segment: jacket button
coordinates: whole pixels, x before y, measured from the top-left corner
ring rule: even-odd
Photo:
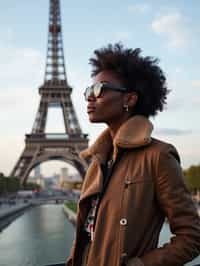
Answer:
[[[132,184],[132,181],[127,179],[126,181],[125,179],[124,185],[125,183],[125,188],[128,188],[129,185]]]
[[[109,160],[107,163],[107,167],[110,168],[112,167],[113,163],[113,159]]]
[[[120,224],[122,225],[126,225],[127,223],[127,219],[123,218],[120,220]]]

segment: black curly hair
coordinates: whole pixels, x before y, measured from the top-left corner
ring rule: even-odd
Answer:
[[[144,58],[141,54],[141,48],[131,49],[127,49],[120,43],[115,44],[110,44],[107,46],[94,51],[94,57],[90,58],[89,62],[92,66],[92,77],[97,75],[100,71],[109,70],[113,71],[116,75],[123,83],[126,88],[130,89],[138,94],[138,100],[134,108],[134,115],[136,114],[143,115],[147,117],[156,115],[158,111],[162,111],[166,102],[167,95],[169,91],[167,88],[165,75],[161,69],[158,65],[159,59],[148,56]]]

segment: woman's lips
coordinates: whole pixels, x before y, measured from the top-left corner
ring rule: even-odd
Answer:
[[[87,111],[88,114],[94,112],[96,108],[94,107],[89,107],[88,106]]]

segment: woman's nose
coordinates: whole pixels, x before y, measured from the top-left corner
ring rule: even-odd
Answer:
[[[95,101],[96,101],[96,96],[95,98],[94,94],[92,94],[88,96],[87,100],[88,102]]]

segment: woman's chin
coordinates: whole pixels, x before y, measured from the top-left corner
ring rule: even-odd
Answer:
[[[89,121],[92,123],[99,123],[103,122],[102,119],[100,119],[96,117],[91,114],[89,116]]]
[[[100,121],[97,119],[92,118],[92,120],[90,117],[89,121],[92,123],[99,123],[103,121]]]

